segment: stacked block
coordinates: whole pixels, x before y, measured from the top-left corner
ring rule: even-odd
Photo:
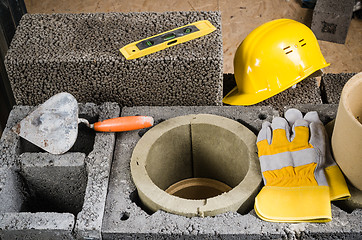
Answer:
[[[23,16],[6,57],[5,64],[17,105],[34,105],[39,104],[58,92],[66,91],[74,95],[79,102],[93,102],[97,104],[108,101],[115,102],[122,106],[155,105],[159,106],[186,105],[221,105],[222,93],[223,56],[221,30],[221,19],[220,12],[180,12],[144,13],[100,13],[78,14],[28,14]],[[208,20],[218,29],[207,35],[134,60],[128,60],[120,53],[119,49],[128,44],[200,20]]]

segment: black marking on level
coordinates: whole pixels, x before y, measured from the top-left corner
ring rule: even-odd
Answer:
[[[154,37],[149,38],[142,41],[136,44],[137,47],[141,50],[158,45],[159,44],[172,40],[168,45],[173,44],[175,40],[174,39],[190,34],[194,32],[201,31],[194,25],[190,25],[167,33]]]

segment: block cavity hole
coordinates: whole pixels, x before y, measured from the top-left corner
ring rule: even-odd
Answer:
[[[88,178],[85,161],[85,153],[67,153],[59,155],[55,155],[48,153],[25,153],[20,156],[21,169],[19,173],[23,183],[22,191],[24,196],[21,212],[46,212],[69,213],[76,215],[82,210]]]
[[[170,194],[184,199],[197,200],[212,198],[229,191],[243,180],[249,167],[247,152],[247,146],[231,132],[218,126],[207,124],[196,124],[194,125],[185,125],[171,130],[162,135],[151,148],[148,157],[146,164],[146,169],[152,181],[160,188]],[[168,150],[159,152],[160,148]]]

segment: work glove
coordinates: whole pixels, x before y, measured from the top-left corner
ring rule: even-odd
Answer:
[[[326,132],[322,123],[319,119],[317,112],[309,112],[303,117],[302,113],[296,109],[289,109],[285,114],[285,118],[277,117],[273,119],[272,123],[268,122],[264,122],[261,130],[258,135],[257,142],[258,151],[263,179],[265,185],[255,199],[255,211],[260,218],[267,221],[278,222],[326,222],[332,219],[330,201],[346,198],[350,196],[345,180],[341,172],[332,157],[329,149]]]

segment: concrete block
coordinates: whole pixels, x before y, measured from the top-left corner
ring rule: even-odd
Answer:
[[[98,104],[104,102],[112,101],[124,106],[155,105],[159,106],[186,105],[221,105],[222,91],[223,55],[221,29],[221,12],[167,12],[163,13],[149,12],[138,13],[93,13],[71,14],[26,14],[22,18],[7,54],[5,62],[6,68],[17,105],[35,105],[41,103],[58,92],[65,91],[74,95],[79,102],[93,102]],[[134,60],[126,60],[118,49],[128,44],[199,20],[208,20],[218,29],[207,35]]]
[[[362,233],[362,227],[360,223],[362,210],[358,209],[348,213],[332,205],[333,220],[328,223],[302,223],[294,224],[265,222],[258,218],[253,209],[244,215],[238,213],[230,212],[211,217],[202,218],[198,217],[189,218],[160,211],[152,214],[146,211],[140,202],[136,189],[131,179],[130,170],[130,161],[133,149],[146,130],[128,132],[119,134],[117,139],[106,205],[105,217],[103,222],[102,235],[103,239],[166,239],[170,238],[177,239],[295,239],[307,238],[312,239],[324,239],[345,238],[358,239]],[[271,121],[273,116],[278,116],[278,112],[270,107],[255,106],[251,107],[215,107],[210,106],[206,107],[143,107],[125,108],[121,111],[123,116],[138,114],[152,115],[158,123],[177,116],[200,113],[216,114],[236,120],[244,124],[255,132],[258,132],[264,119]]]
[[[356,1],[352,0],[341,1],[335,0],[318,0],[315,7],[313,12],[313,16],[311,28],[314,33],[319,40],[329,41],[342,44],[346,42],[345,41],[352,16],[353,12],[353,7]]]
[[[321,87],[320,85],[323,101],[324,103],[333,104],[339,104],[339,100],[341,95],[342,90],[347,81],[355,75],[357,73],[339,73],[337,74],[329,73],[327,74],[323,74],[321,80]]]
[[[100,239],[109,177],[115,141],[115,133],[97,133],[83,125],[79,125],[78,138],[71,150],[63,155],[52,155],[43,151],[25,140],[20,138],[10,130],[13,126],[27,115],[35,107],[23,106],[15,106],[10,115],[0,143],[0,169],[7,174],[0,178],[0,184],[5,186],[4,191],[0,191],[0,199],[5,199],[6,204],[10,208],[1,208],[0,215],[0,239],[90,239]],[[79,105],[79,116],[87,119],[91,122],[100,121],[110,118],[119,117],[120,109],[116,103],[105,103],[101,105],[87,103]]]

